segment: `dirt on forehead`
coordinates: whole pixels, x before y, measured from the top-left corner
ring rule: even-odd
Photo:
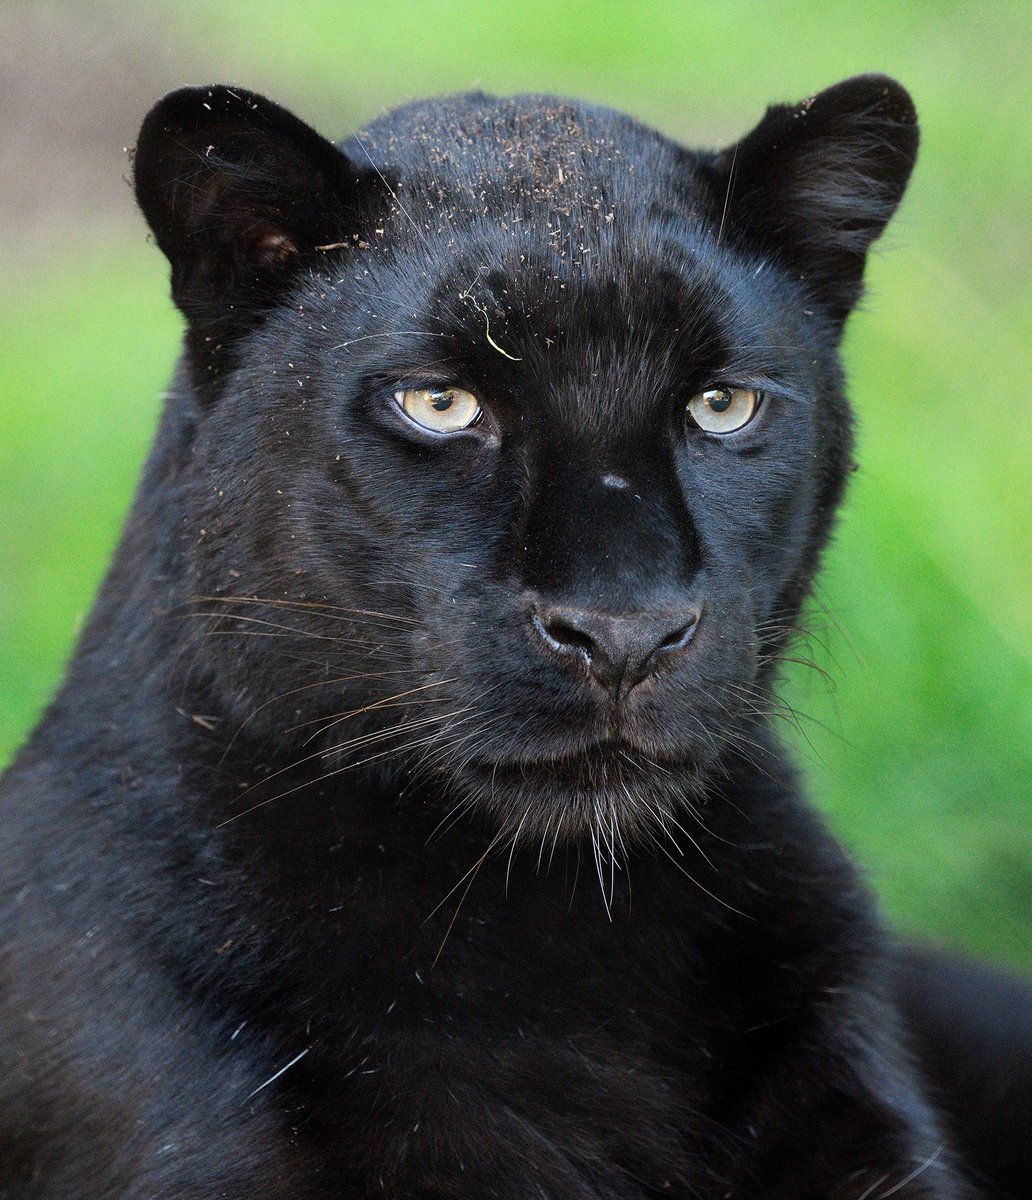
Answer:
[[[454,197],[458,191],[475,201],[507,194],[523,208],[527,202],[561,210],[595,205],[602,193],[611,196],[622,191],[621,181],[641,168],[642,149],[666,157],[670,143],[621,114],[549,96],[519,96],[503,99],[474,94],[412,104],[392,113],[348,141],[344,148],[361,162],[365,154],[383,171],[395,176],[404,189],[429,188]]]

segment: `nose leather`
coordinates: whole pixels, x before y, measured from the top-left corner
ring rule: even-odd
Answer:
[[[540,642],[554,655],[568,662],[580,661],[585,664],[591,677],[618,701],[639,684],[682,654],[692,641],[701,617],[701,610],[697,607],[671,612],[616,613],[558,605],[537,605],[532,612],[531,624]]]

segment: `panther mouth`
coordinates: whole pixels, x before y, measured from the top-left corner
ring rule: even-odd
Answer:
[[[633,776],[676,769],[677,765],[673,760],[665,763],[646,754],[628,739],[608,734],[574,749],[559,748],[553,753],[538,753],[521,756],[502,756],[494,759],[474,758],[470,765],[498,780],[517,778],[529,781],[551,781],[557,784],[604,784],[607,778],[628,775]]]
[[[703,799],[701,766],[681,757],[675,760],[648,755],[624,740],[608,738],[571,753],[489,761],[483,759],[466,762],[458,781],[465,794],[491,810],[506,833],[517,831],[532,839],[548,835],[573,842],[597,834],[601,828],[619,832],[620,839],[630,839],[675,819],[677,813]]]

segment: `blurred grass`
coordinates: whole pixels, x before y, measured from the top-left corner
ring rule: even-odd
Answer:
[[[1032,966],[1032,410],[1024,394],[1032,374],[1028,147],[1032,142],[1032,112],[1025,84],[1032,37],[1028,3],[769,4],[524,2],[282,3],[185,0],[174,6],[145,6],[188,83],[230,78],[272,94],[334,136],[407,96],[478,87],[498,91],[552,90],[624,107],[686,141],[720,144],[748,128],[772,99],[794,99],[863,69],[893,73],[913,91],[923,121],[923,151],[908,201],[869,267],[869,301],[851,324],[845,353],[860,421],[860,463],[821,587],[812,649],[835,680],[833,692],[804,668],[790,675],[785,693],[805,717],[796,736],[814,795],[871,873],[893,917],[906,928]],[[0,759],[11,754],[51,692],[116,538],[176,352],[179,323],[166,297],[166,266],[141,229],[85,217],[11,268],[0,306]],[[113,5],[92,10],[116,22],[136,9]]]

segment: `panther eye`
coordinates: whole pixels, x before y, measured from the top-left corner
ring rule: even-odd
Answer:
[[[709,433],[726,434],[742,428],[752,420],[759,407],[761,395],[756,389],[719,387],[705,390],[693,396],[687,403],[688,414],[697,427]]]
[[[473,426],[481,418],[482,412],[479,401],[472,393],[459,388],[409,388],[395,392],[395,400],[409,418],[421,427],[440,433],[454,433]]]

